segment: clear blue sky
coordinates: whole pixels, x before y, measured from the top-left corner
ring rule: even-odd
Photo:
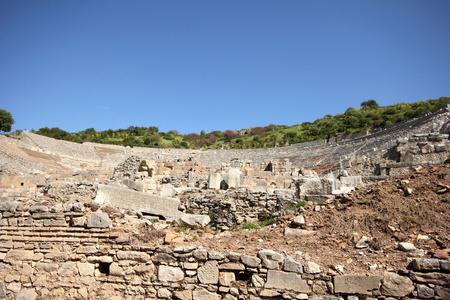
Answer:
[[[349,107],[359,107],[361,102],[374,98],[382,106],[402,102],[412,102],[450,95],[450,0],[419,1],[413,0],[395,1],[259,0],[233,1],[79,0],[2,0],[0,4],[0,108],[11,112],[16,121],[12,129],[38,129],[42,127],[58,127],[72,133],[92,127],[98,131],[136,126],[158,126],[161,131],[177,130],[182,133],[247,128],[272,124],[292,125],[343,112]]]

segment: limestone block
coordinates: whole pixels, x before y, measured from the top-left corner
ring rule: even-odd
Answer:
[[[334,277],[334,285],[335,293],[352,294],[371,294],[372,290],[376,290],[379,288],[382,276],[373,275],[369,276],[363,275],[339,275]]]
[[[167,183],[160,186],[159,189],[158,194],[162,197],[171,197],[175,196],[178,192],[171,184]]]
[[[87,259],[88,262],[93,263],[111,263],[113,262],[113,258],[110,256],[88,256]]]
[[[94,212],[89,215],[89,216],[87,220],[86,225],[88,228],[106,228],[111,227],[112,223],[111,219],[109,218],[108,214],[107,214],[103,212]]]
[[[399,243],[398,245],[398,249],[405,252],[408,252],[416,250],[416,248],[413,244],[404,242],[405,243]]]
[[[198,268],[198,278],[201,284],[217,284],[218,282],[219,274],[219,270],[217,261],[206,261],[203,267]]]
[[[235,274],[232,272],[220,272],[219,277],[219,284],[223,286],[230,286],[232,282],[233,282],[237,279],[235,279]]]
[[[164,299],[168,299],[171,298],[172,294],[168,289],[164,288],[160,288],[158,291],[158,298]]]
[[[222,297],[216,293],[210,292],[209,293],[206,289],[199,287],[193,291],[193,300],[220,300]]]
[[[309,195],[328,195],[332,194],[333,186],[333,180],[326,178],[301,178],[296,181],[296,184],[299,188],[299,194],[300,196]]]
[[[228,185],[230,188],[235,187],[239,187],[241,186],[241,182],[243,178],[243,176],[240,170],[236,168],[230,168],[228,172]]]
[[[436,272],[426,273],[413,272],[410,276],[413,281],[423,283],[441,285],[445,285],[449,284],[450,280],[450,274],[448,273],[440,273]]]
[[[301,264],[295,261],[292,257],[288,256],[284,259],[283,270],[288,272],[303,273],[303,268]]]
[[[164,253],[158,253],[152,257],[152,259],[155,264],[168,263],[176,260],[174,257],[168,254]]]
[[[321,269],[319,265],[313,262],[306,262],[306,264],[304,266],[304,272],[310,274],[316,274],[321,272]]]
[[[162,265],[158,267],[158,279],[163,282],[176,282],[180,281],[184,279],[184,273],[181,269],[177,267],[173,267]]]
[[[19,204],[19,202],[17,201],[4,201],[0,202],[0,211],[5,212],[15,212]]]
[[[192,300],[192,291],[190,290],[185,290],[183,291],[175,291],[173,294],[173,295],[175,299],[184,300]]]
[[[43,263],[40,262],[36,263],[36,269],[39,271],[46,272],[48,273],[56,271],[58,268],[59,267],[58,264],[47,263]]]
[[[381,293],[386,296],[400,297],[404,297],[410,294],[414,289],[414,285],[412,281],[408,277],[397,275],[399,274],[392,273],[388,272],[390,273],[386,273],[382,281]]]
[[[261,259],[257,257],[253,256],[252,256],[245,255],[241,257],[242,264],[243,262],[246,266],[256,268],[254,267],[258,267],[261,262]]]
[[[276,269],[280,266],[283,261],[283,255],[280,254],[271,250],[260,250],[258,254],[262,261],[262,266],[268,269]]]
[[[252,274],[251,281],[253,286],[259,288],[263,287],[265,283],[264,279],[255,274],[253,276]]]
[[[315,234],[317,232],[310,230],[306,230],[294,228],[289,228],[288,226],[285,230],[284,235],[287,237],[297,237],[309,235]]]
[[[436,271],[440,269],[440,261],[437,259],[414,259],[412,262],[412,266],[415,271]]]
[[[44,213],[49,211],[48,207],[43,205],[32,205],[34,206],[30,206],[29,211],[31,213]]]
[[[245,270],[245,266],[243,264],[234,262],[230,262],[228,263],[224,263],[219,266],[219,270],[225,270],[236,271],[240,271]]]
[[[425,285],[417,285],[417,294],[419,298],[433,298],[435,293],[434,294],[434,289],[431,288]]]
[[[212,189],[216,189],[218,190],[220,189],[220,185],[222,178],[220,173],[210,173],[208,179],[208,188]]]
[[[4,259],[4,260],[8,262],[19,261],[28,261],[33,259],[34,252],[31,250],[18,250],[14,249],[8,251]]]
[[[146,262],[150,260],[150,256],[146,253],[145,252],[131,251],[118,251],[117,254],[117,258],[120,260],[129,260],[142,262]]]
[[[209,216],[207,215],[184,214],[183,214],[181,218],[180,219],[181,221],[191,227],[197,227],[202,228],[209,224],[211,220]]]
[[[140,212],[144,212],[156,215],[160,215],[166,218],[166,220],[172,220],[182,214],[178,210],[178,208],[180,201],[177,199],[166,197],[161,197],[156,195],[134,191],[124,187],[99,184],[95,202],[99,204],[134,210]]]
[[[198,260],[200,261],[204,261],[207,260],[208,256],[208,253],[206,249],[199,248],[193,252],[193,256]]]
[[[18,294],[16,298],[16,300],[32,300],[36,299],[38,295],[37,294],[34,289],[22,289]]]
[[[134,181],[129,179],[126,179],[122,180],[122,182],[125,186],[129,187],[129,188],[139,192],[143,192],[143,184],[139,182]]]
[[[114,276],[125,276],[125,272],[122,267],[121,267],[116,263],[112,263],[109,268],[109,275]]]
[[[79,254],[86,254],[90,255],[94,254],[98,252],[98,250],[96,246],[80,246],[79,248],[78,246],[76,253]]]
[[[62,264],[58,270],[58,275],[63,276],[71,276],[75,275],[77,267],[77,264],[72,262],[67,262]]]
[[[78,262],[77,265],[78,271],[81,277],[82,276],[93,276],[95,268],[93,264],[88,263],[84,263]]]
[[[279,289],[294,290],[292,291],[307,293],[311,291],[305,280],[303,280],[299,274],[287,272],[273,270],[269,270],[267,274],[267,281],[264,288],[272,288]]]

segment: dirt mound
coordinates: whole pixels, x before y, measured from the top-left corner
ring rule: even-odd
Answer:
[[[449,242],[450,222],[450,166],[444,164],[443,166],[429,167],[368,187],[358,190],[349,195],[344,195],[337,198],[333,203],[326,205],[325,211],[321,214],[310,214],[311,220],[316,224],[324,224],[323,231],[329,234],[338,234],[347,239],[351,237],[354,232],[369,235],[373,237],[386,239],[393,237],[400,241],[412,235],[430,235],[436,240],[446,244]]]

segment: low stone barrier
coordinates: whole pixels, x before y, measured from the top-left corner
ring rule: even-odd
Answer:
[[[389,297],[401,298],[406,297],[424,299],[450,299],[450,261],[434,259],[413,259],[410,273],[389,272],[383,275],[348,274],[330,275],[324,272],[324,268],[311,261],[302,264],[288,256],[265,248],[250,256],[231,252],[215,252],[189,246],[142,246],[130,244],[128,240],[121,238],[120,228],[111,228],[111,221],[106,213],[99,211],[86,215],[82,203],[64,205],[56,204],[52,206],[40,205],[29,201],[0,201],[0,298],[35,299],[106,299],[172,299],[193,300],[202,299],[313,299],[317,300],[350,299],[385,299]]]

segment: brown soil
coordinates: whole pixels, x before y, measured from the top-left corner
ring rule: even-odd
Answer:
[[[331,201],[306,206],[303,212],[298,211],[283,217],[278,224],[250,230],[242,230],[213,233],[206,230],[185,229],[172,225],[163,230],[172,234],[176,234],[183,245],[201,246],[208,250],[223,253],[227,251],[255,256],[260,249],[270,249],[291,256],[299,262],[311,261],[319,264],[328,274],[347,273],[381,273],[391,270],[406,270],[411,258],[408,253],[397,250],[397,242],[412,242],[417,248],[425,250],[425,257],[431,257],[449,247],[450,241],[450,165],[443,165],[434,167],[428,167],[374,185],[359,189],[351,194],[340,196]],[[149,225],[137,227],[134,222],[134,233],[124,224],[125,232],[130,232],[135,242],[154,246],[163,244],[164,238],[162,231],[158,232]],[[285,237],[284,229],[291,226],[291,221],[297,214],[303,214],[307,225],[304,229],[314,230],[313,234],[300,237]],[[354,247],[362,236],[370,237],[369,247],[361,249]],[[316,206],[320,206],[320,211],[316,211]]]

